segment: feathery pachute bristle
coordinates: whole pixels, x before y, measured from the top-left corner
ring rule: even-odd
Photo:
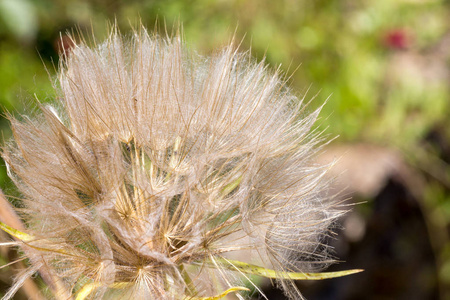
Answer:
[[[318,270],[330,262],[325,240],[330,233],[330,226],[341,213],[332,197],[326,194],[328,181],[324,176],[329,166],[318,166],[311,160],[322,142],[318,133],[312,128],[319,111],[307,115],[298,98],[291,93],[278,73],[269,71],[264,63],[252,60],[249,53],[238,53],[232,45],[208,57],[189,51],[179,37],[170,39],[151,35],[143,28],[126,39],[115,29],[105,42],[92,49],[82,42],[65,55],[58,74],[57,100],[49,106],[41,106],[41,113],[21,121],[10,118],[15,138],[4,147],[2,155],[8,165],[9,173],[22,194],[24,207],[20,211],[26,217],[28,240],[23,239],[25,255],[51,267],[53,273],[75,299],[184,299],[216,299],[245,289],[241,278],[257,263],[253,273],[278,279],[290,298],[301,297],[295,286],[288,283],[298,274]],[[32,265],[25,275],[28,276],[38,268]],[[15,290],[11,290],[6,298],[10,298]]]

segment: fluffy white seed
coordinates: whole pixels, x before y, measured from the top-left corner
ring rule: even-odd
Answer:
[[[327,166],[314,165],[311,157],[318,151],[320,140],[312,127],[319,111],[306,114],[301,100],[291,93],[278,73],[269,71],[264,63],[256,63],[248,53],[238,53],[232,45],[208,58],[187,50],[180,38],[166,39],[150,35],[143,28],[126,39],[115,30],[104,43],[92,49],[82,42],[62,59],[59,74],[58,100],[51,106],[42,107],[42,113],[21,121],[11,118],[15,139],[2,150],[10,175],[23,195],[24,208],[20,210],[27,220],[28,232],[36,238],[24,252],[32,259],[38,257],[63,281],[67,294],[76,294],[92,286],[87,298],[181,299],[185,297],[217,295],[240,283],[241,273],[223,264],[228,259],[241,259],[283,272],[305,272],[321,268],[328,263],[327,247],[324,243],[331,225],[338,215],[335,202],[326,193],[327,182],[324,178]],[[284,292],[293,299],[301,296],[291,281],[279,280]]]

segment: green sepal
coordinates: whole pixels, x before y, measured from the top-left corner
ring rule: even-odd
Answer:
[[[243,287],[233,287],[231,288],[230,288],[218,295],[209,297],[185,297],[184,300],[217,300],[222,298],[232,292],[243,291],[251,291],[247,288]]]
[[[0,229],[1,229],[12,236],[24,242],[29,242],[35,239],[33,236],[26,233],[22,232],[7,225],[2,222],[0,222]]]
[[[183,300],[216,300],[220,299],[224,297],[228,294],[232,292],[243,291],[249,291],[249,289],[244,287],[232,287],[218,295],[209,297],[201,297],[185,296]],[[77,294],[75,300],[83,300],[87,298],[94,290],[102,286],[99,282],[95,282],[84,285],[81,289]],[[133,284],[129,282],[120,282],[112,284],[108,288],[119,289],[123,289],[128,287]]]
[[[280,279],[303,280],[320,280],[341,277],[365,271],[361,269],[354,269],[342,271],[332,272],[309,273],[297,272],[289,272],[277,271],[239,261],[233,260],[223,259],[215,259],[216,264],[212,262],[205,264],[209,267],[217,268],[217,264],[227,269],[240,272],[259,276],[274,279]]]

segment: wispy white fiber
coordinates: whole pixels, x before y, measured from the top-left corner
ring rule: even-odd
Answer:
[[[326,193],[328,183],[324,176],[329,166],[316,165],[312,158],[320,150],[321,138],[313,127],[320,110],[307,113],[305,107],[286,85],[283,76],[251,58],[250,53],[239,53],[233,44],[207,57],[188,50],[181,38],[161,38],[141,28],[125,38],[115,28],[106,41],[93,48],[82,42],[61,58],[56,99],[51,105],[41,107],[41,112],[21,121],[11,117],[14,139],[3,148],[2,155],[8,167],[8,172],[22,194],[24,207],[20,209],[27,222],[27,233],[35,237],[25,252],[30,258],[37,257],[51,268],[70,294],[76,294],[89,284],[93,291],[86,299],[181,299],[185,297],[213,297],[240,283],[241,271],[222,267],[225,259],[236,259],[251,263],[256,260],[265,267],[282,272],[306,272],[321,269],[331,261],[326,243],[332,225],[339,214],[334,199]],[[279,284],[290,298],[300,298],[300,293],[292,282],[280,279]],[[17,284],[4,297],[8,300],[21,284]],[[21,278],[34,272],[39,266],[32,266]]]

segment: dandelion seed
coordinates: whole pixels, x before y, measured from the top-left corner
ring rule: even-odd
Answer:
[[[208,57],[201,56],[187,49],[179,37],[163,38],[149,34],[142,28],[127,39],[114,30],[105,42],[93,48],[79,43],[61,62],[58,80],[58,100],[50,106],[41,106],[41,113],[21,121],[10,117],[15,139],[4,147],[2,155],[8,166],[9,174],[23,195],[24,208],[20,210],[27,223],[26,234],[1,226],[15,237],[26,237],[24,253],[33,261],[49,266],[65,287],[65,293],[77,299],[218,299],[229,293],[238,293],[245,289],[241,280],[249,273],[276,279],[290,299],[302,297],[291,280],[305,273],[321,269],[330,262],[324,239],[330,234],[330,226],[340,214],[332,197],[326,196],[327,181],[324,177],[328,166],[316,166],[311,159],[322,143],[319,135],[312,127],[320,110],[306,114],[301,100],[292,94],[278,73],[269,71],[264,63],[256,63],[248,53],[238,53],[232,45]],[[24,280],[21,276],[6,298],[10,298]],[[29,276],[40,266],[33,266],[23,276]]]

